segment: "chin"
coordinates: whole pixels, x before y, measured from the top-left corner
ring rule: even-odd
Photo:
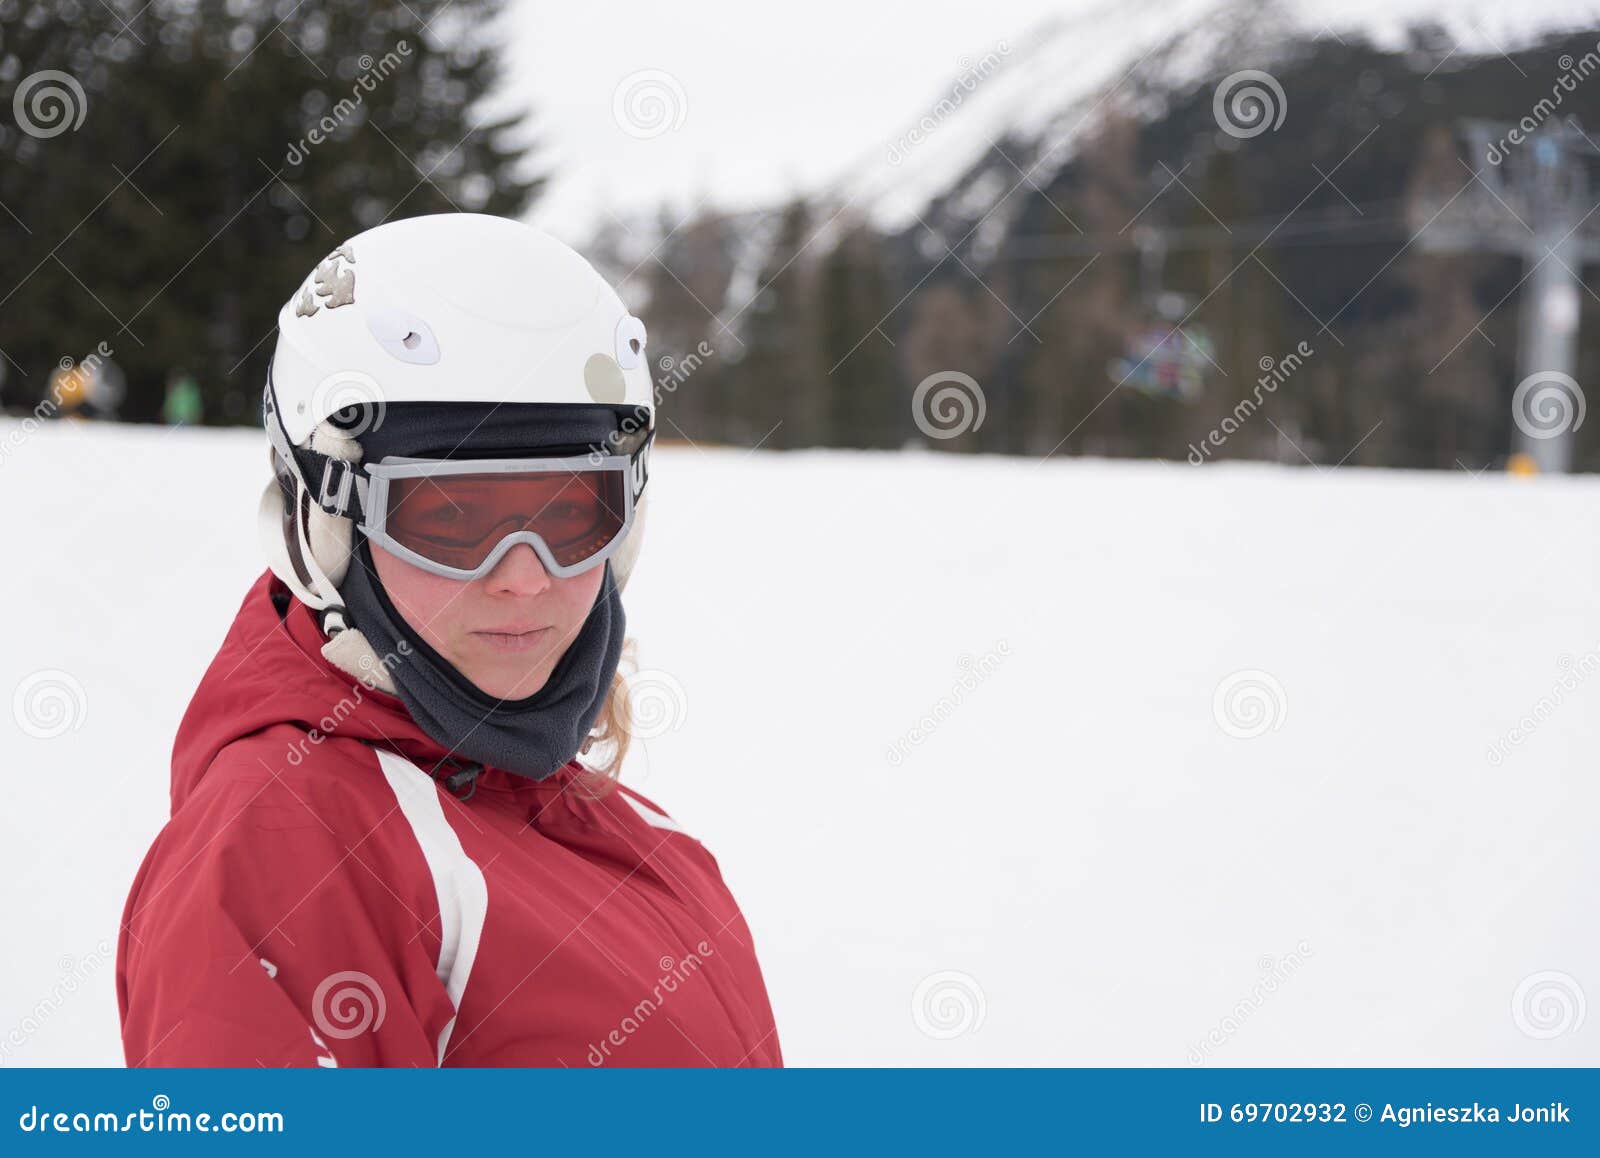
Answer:
[[[525,699],[537,693],[547,683],[548,673],[541,670],[536,673],[523,672],[497,677],[486,677],[482,679],[472,679],[473,684],[486,694],[500,700],[512,701]]]

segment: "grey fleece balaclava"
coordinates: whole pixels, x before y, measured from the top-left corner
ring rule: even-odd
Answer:
[[[392,660],[390,672],[399,696],[420,728],[459,758],[541,781],[576,757],[604,703],[620,660],[627,621],[610,561],[605,562],[602,582],[591,612],[543,687],[531,697],[501,702],[481,691],[416,635],[392,604],[378,579],[366,538],[357,529],[349,567],[339,587],[351,625],[361,632],[375,652]],[[390,454],[414,457],[461,457],[468,446],[473,457],[543,454],[598,447],[618,430],[619,414],[608,407],[505,405],[495,407],[412,404],[391,407],[377,427],[360,435],[364,461],[375,462]]]

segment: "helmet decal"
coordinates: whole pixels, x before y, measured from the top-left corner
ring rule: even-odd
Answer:
[[[354,303],[355,273],[353,269],[340,269],[340,258],[353,265],[355,260],[351,247],[347,242],[334,251],[314,270],[311,283],[303,288],[295,310],[297,316],[309,317],[318,312],[319,305],[332,309]],[[323,299],[320,303],[315,298]]]
[[[583,372],[586,387],[590,396],[597,402],[610,405],[622,403],[626,396],[626,381],[617,360],[605,353],[595,353],[586,361]]]

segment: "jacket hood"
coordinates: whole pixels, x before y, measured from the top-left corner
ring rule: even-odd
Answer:
[[[366,684],[333,665],[320,652],[325,639],[309,607],[292,596],[286,585],[268,570],[249,589],[225,639],[198,686],[179,727],[172,757],[171,803],[174,814],[191,795],[219,753],[234,741],[276,725],[290,724],[317,738],[336,736],[359,740],[397,752],[427,770],[451,754],[417,725],[400,699]],[[505,785],[511,774],[487,767],[477,783]],[[298,757],[314,760],[315,748],[309,745]]]

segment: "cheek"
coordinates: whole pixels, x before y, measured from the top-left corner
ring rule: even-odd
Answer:
[[[432,574],[394,557],[374,544],[371,549],[377,575],[391,602],[415,632],[432,646],[450,636],[452,623],[460,603],[461,583]]]
[[[575,627],[581,625],[593,608],[603,579],[604,567],[599,567],[583,574],[561,582],[558,587],[562,600],[563,611],[569,625]]]

